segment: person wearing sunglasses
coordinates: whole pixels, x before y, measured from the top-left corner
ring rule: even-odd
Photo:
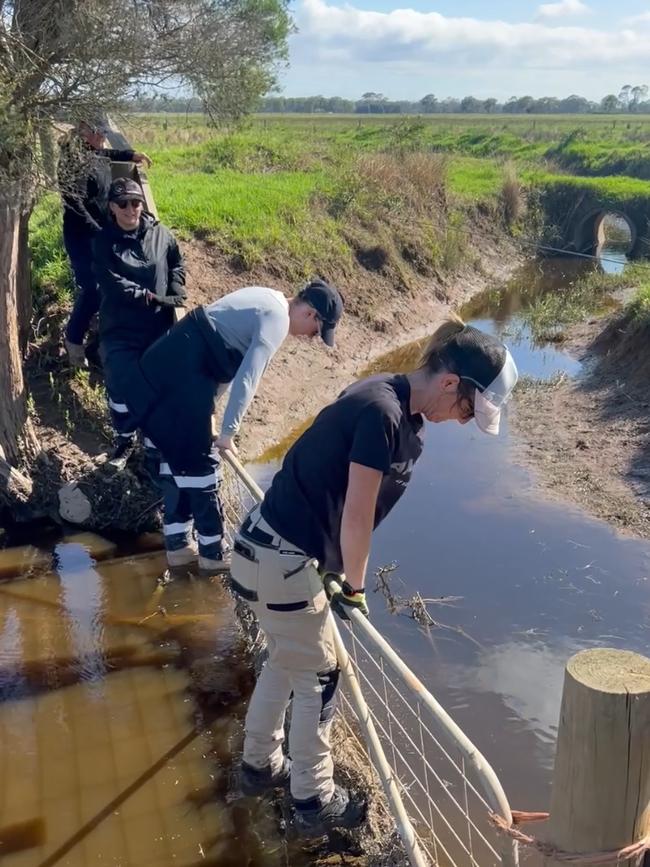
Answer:
[[[104,118],[89,118],[80,122],[61,139],[57,175],[63,206],[63,241],[70,263],[76,287],[76,298],[65,330],[64,343],[70,364],[75,367],[87,367],[84,345],[84,340],[93,316],[99,311],[100,298],[92,267],[91,247],[94,237],[102,230],[107,218],[107,200],[111,177],[111,161],[120,161],[151,164],[147,154],[129,149],[122,150],[102,147],[108,128]]]
[[[510,351],[497,339],[451,316],[434,331],[416,369],[408,373],[373,376],[350,385],[333,403],[325,407],[287,453],[261,504],[252,509],[235,535],[231,569],[231,588],[250,604],[267,638],[269,655],[256,684],[246,716],[241,781],[244,795],[260,795],[273,788],[290,787],[297,829],[304,836],[318,836],[338,827],[356,827],[365,820],[365,796],[354,795],[333,782],[333,763],[329,740],[339,673],[328,608],[346,620],[352,607],[367,615],[365,579],[373,530],[388,514],[404,493],[423,448],[423,423],[454,421],[464,425],[473,418],[481,432],[498,434],[502,409],[519,378]],[[292,699],[288,757],[283,748],[286,709]],[[327,597],[330,575],[342,589]]]
[[[134,449],[137,427],[125,403],[125,395],[133,367],[145,350],[174,324],[174,309],[185,305],[185,266],[178,244],[170,230],[145,210],[145,197],[139,184],[132,179],[118,178],[111,184],[108,195],[109,221],[93,243],[93,269],[99,287],[101,299],[99,314],[100,351],[111,418],[116,434],[115,446],[109,464],[121,469]]]

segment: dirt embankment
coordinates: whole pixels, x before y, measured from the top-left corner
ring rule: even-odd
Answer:
[[[361,269],[352,277],[335,281],[346,300],[346,313],[337,331],[337,346],[330,350],[320,342],[289,338],[274,358],[249,409],[241,431],[240,450],[246,460],[255,459],[328,403],[378,356],[432,331],[437,321],[450,309],[456,309],[473,294],[507,279],[522,262],[521,254],[512,243],[497,235],[485,235],[478,246],[481,252],[479,267],[467,266],[455,274],[436,279],[418,278],[408,290],[394,284],[384,276]],[[266,272],[236,274],[207,246],[194,243],[185,247],[192,304],[206,304],[225,293],[245,285],[267,285],[291,294],[300,288]]]
[[[650,538],[650,352],[650,326],[627,311],[609,318],[595,319],[570,329],[567,342],[568,350],[586,365],[584,373],[575,379],[561,378],[549,383],[525,382],[517,390],[510,413],[510,424],[516,435],[516,447],[521,461],[534,469],[544,489],[554,497],[575,502],[591,514],[607,521],[621,531]]]
[[[414,274],[407,288],[387,274],[358,267],[353,274],[335,280],[346,300],[346,314],[338,330],[336,348],[330,350],[319,341],[311,342],[289,338],[271,363],[243,424],[239,446],[243,459],[252,460],[313,415],[379,355],[431,331],[440,317],[489,285],[505,280],[521,264],[521,255],[502,232],[487,226],[477,236],[471,262],[452,275],[426,277]],[[65,311],[58,310],[48,325],[49,337],[31,355],[27,375],[35,410],[36,430],[44,453],[33,474],[38,480],[37,511],[53,516],[58,510],[56,492],[62,484],[77,482],[98,510],[85,524],[94,529],[149,529],[155,525],[155,504],[159,496],[134,464],[129,465],[131,473],[107,476],[100,458],[110,447],[110,427],[107,422],[100,374],[93,370],[85,382],[71,374],[61,353],[57,336],[65,320]],[[182,244],[187,263],[189,307],[208,303],[226,293],[246,285],[268,285],[292,295],[301,286],[291,286],[279,276],[264,270],[237,272],[210,245],[197,241]]]

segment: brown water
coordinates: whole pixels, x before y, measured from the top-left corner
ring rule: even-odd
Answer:
[[[88,536],[57,544],[50,556],[23,549],[0,552],[0,625],[0,854],[7,867],[46,865],[179,865],[209,864],[230,865],[279,863],[276,825],[255,802],[232,796],[232,762],[240,741],[242,714],[251,683],[229,598],[218,582],[184,579],[158,590],[156,582],[164,567],[164,554],[146,554],[95,562],[89,555],[114,557],[111,543]],[[35,570],[31,577],[7,579],[17,560],[29,560]],[[55,568],[43,572],[47,558]]]

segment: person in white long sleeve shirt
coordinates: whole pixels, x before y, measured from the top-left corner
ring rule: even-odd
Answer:
[[[288,335],[312,338],[319,335],[330,347],[334,342],[334,331],[344,308],[339,291],[322,280],[314,280],[288,301],[280,291],[258,286],[242,288],[209,305],[195,309],[145,352],[131,378],[130,394],[124,399],[145,436],[145,444],[161,452],[159,483],[163,494],[164,532],[169,567],[189,567],[197,558],[192,531],[198,536],[198,566],[201,574],[215,574],[229,569],[229,553],[224,546],[222,509],[218,493],[219,449],[236,451],[233,440],[270,360]],[[212,420],[215,397],[230,387],[220,436],[213,441]]]
[[[269,288],[253,286],[244,288],[225,296],[204,308],[210,324],[221,337],[226,345],[242,354],[242,361],[232,381],[219,389],[219,394],[229,388],[230,394],[224,413],[220,436],[216,442],[217,447],[235,451],[233,439],[238,432],[245,413],[256,392],[260,380],[273,356],[290,332],[292,303],[300,302],[300,295],[290,301],[280,292]],[[311,338],[320,332],[319,313],[309,304],[302,312],[308,319],[305,323],[305,328]]]

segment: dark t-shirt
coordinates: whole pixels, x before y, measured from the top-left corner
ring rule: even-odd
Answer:
[[[340,526],[348,483],[349,464],[353,462],[379,470],[383,473],[376,506],[375,527],[383,520],[404,492],[414,465],[422,451],[422,416],[410,414],[410,385],[405,375],[388,375],[372,376],[354,384],[341,393],[337,400],[323,409],[310,427],[289,450],[265,497],[261,508],[262,516],[277,533],[319,560],[320,566],[341,572]]]

